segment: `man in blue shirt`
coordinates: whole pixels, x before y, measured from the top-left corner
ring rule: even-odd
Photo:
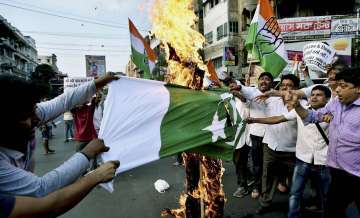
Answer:
[[[32,83],[23,79],[13,76],[0,75],[0,92],[4,94],[2,98],[3,105],[0,108],[0,114],[2,114],[2,122],[0,126],[0,192],[9,194],[39,197],[44,196],[74,182],[84,173],[89,166],[89,160],[98,154],[109,149],[99,140],[95,140],[90,143],[81,151],[75,154],[62,165],[41,177],[39,177],[29,172],[31,164],[35,138],[34,135],[36,127],[53,119],[76,106],[86,102],[100,89],[116,78],[113,74],[108,74],[103,77],[83,85],[74,89],[68,90],[63,94],[49,101],[38,103],[41,97],[40,90]]]

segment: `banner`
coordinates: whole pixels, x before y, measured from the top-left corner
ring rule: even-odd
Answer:
[[[333,48],[326,44],[322,42],[315,42],[305,45],[303,51],[303,60],[308,68],[313,71],[317,71],[326,72],[325,66],[331,63],[335,54],[335,50]]]
[[[104,75],[106,71],[106,67],[105,56],[99,56],[89,55],[85,55],[86,65],[86,76],[89,77],[103,76]]]
[[[226,66],[235,66],[235,61],[236,63],[235,58],[236,60],[235,51],[235,47],[226,47],[224,48],[223,57],[223,64]]]
[[[79,86],[90,81],[93,81],[94,78],[92,77],[65,77],[64,80],[64,91],[69,88],[74,88]]]
[[[334,17],[331,23],[331,35],[349,35],[356,34],[357,28],[357,18],[342,18],[334,19]]]
[[[351,64],[351,52],[352,42],[350,37],[348,38],[339,38],[323,40],[320,42],[325,42],[331,46],[336,52],[336,58],[340,59],[350,66]],[[294,63],[294,61],[302,61],[303,59],[303,48],[309,43],[315,41],[305,41],[301,42],[297,42],[287,43],[285,45],[287,51],[288,57],[288,65],[284,70],[284,74],[290,73],[293,69]],[[313,79],[325,78],[326,74],[322,72],[318,71],[319,72],[314,72],[310,70],[310,77]]]
[[[331,31],[331,16],[319,16],[315,17],[303,17],[293,18],[279,19],[278,22],[284,39],[287,40],[311,39],[324,38],[329,38]]]

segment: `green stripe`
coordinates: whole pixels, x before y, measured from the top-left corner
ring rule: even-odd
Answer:
[[[231,159],[230,153],[231,153],[235,147],[225,144],[225,141],[233,141],[237,126],[233,125],[229,122],[226,125],[225,130],[226,139],[218,138],[217,143],[212,143],[212,133],[203,129],[211,125],[216,111],[217,111],[220,120],[226,119],[226,117],[229,117],[227,108],[231,107],[228,101],[222,101],[219,95],[224,92],[210,91],[197,91],[186,88],[173,86],[167,86],[170,93],[170,103],[168,111],[163,120],[161,126],[161,140],[162,146],[160,152],[160,157],[172,155],[181,152],[190,150],[196,152],[224,159]]]
[[[146,54],[140,53],[133,47],[131,47],[132,51],[132,53],[131,58],[133,62],[138,68],[144,72],[144,78],[146,79],[150,79],[150,70],[148,62],[148,56],[147,58]]]
[[[263,51],[272,51],[274,48],[273,44],[268,43],[266,39],[260,36],[256,37],[258,30],[258,25],[257,23],[253,23],[250,27],[247,39],[245,45],[250,55],[254,58],[260,60],[261,67],[266,71],[271,73],[275,78],[279,75],[286,66],[287,65],[287,61],[285,60],[279,55],[275,52],[270,53],[260,57],[260,53],[258,49],[260,49]],[[254,41],[257,40],[256,42]]]

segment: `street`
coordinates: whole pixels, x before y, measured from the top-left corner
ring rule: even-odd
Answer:
[[[178,208],[178,196],[183,191],[184,183],[184,168],[181,166],[175,166],[171,165],[176,161],[175,157],[170,157],[137,168],[119,175],[115,179],[115,189],[114,193],[110,193],[99,187],[95,188],[85,199],[74,208],[61,217],[66,218],[78,218],[82,217],[93,218],[107,218],[122,217],[120,218],[160,217],[161,210],[165,208]],[[255,211],[259,204],[249,196],[241,199],[233,197],[232,194],[236,188],[236,184],[235,169],[231,161],[224,164],[225,172],[223,178],[224,189],[226,194],[225,214],[225,218],[251,217],[276,218],[286,217],[287,209],[287,194],[276,193],[274,204],[274,211],[261,216],[255,215]],[[43,155],[44,151],[41,142],[41,138],[38,131],[37,135],[36,164],[35,171],[37,175],[42,175],[55,168],[72,155],[75,151],[74,142],[64,143],[64,127],[62,121],[53,131],[54,136],[50,141],[50,148],[56,150],[56,153],[51,155]],[[154,187],[154,182],[158,179],[165,179],[170,185],[170,189],[162,194],[158,193]],[[348,211],[351,218],[359,217],[353,206]]]

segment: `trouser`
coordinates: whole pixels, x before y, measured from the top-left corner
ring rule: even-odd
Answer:
[[[248,156],[250,148],[246,145],[242,146],[244,147],[235,150],[233,154],[233,162],[235,166],[237,177],[237,183],[239,186],[240,187],[247,187],[247,183],[248,171],[247,167],[248,163]]]
[[[73,120],[65,120],[65,139],[73,138]]]
[[[250,135],[250,138],[252,143],[251,150],[251,154],[253,165],[253,172],[255,181],[254,184],[254,188],[256,188],[260,193],[261,187],[262,174],[263,160],[263,146],[264,144],[262,143],[263,137],[256,136],[252,135]]]
[[[291,188],[289,200],[289,210],[288,217],[291,218],[300,217],[300,206],[306,183],[309,178],[313,178],[316,186],[317,192],[319,194],[321,209],[323,209],[326,201],[326,195],[331,181],[330,172],[328,167],[324,165],[315,165],[304,162],[296,158],[296,162],[292,179],[292,183]]]
[[[332,168],[330,167],[331,178],[331,182],[328,194],[326,207],[325,208],[325,218],[346,218],[346,209],[350,203],[355,202],[355,203],[360,214],[360,177],[355,176],[343,170]]]
[[[288,152],[274,151],[270,149],[267,145],[264,145],[263,165],[262,178],[262,188],[260,197],[259,202],[262,207],[267,207],[271,204],[274,194],[278,180],[279,176],[292,175],[293,170],[295,162],[295,152]]]

